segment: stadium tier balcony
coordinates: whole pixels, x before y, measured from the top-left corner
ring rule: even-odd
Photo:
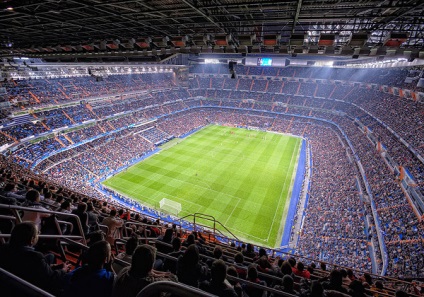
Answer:
[[[200,253],[200,264],[208,273],[221,250],[220,257],[226,267],[234,267],[237,274],[228,273],[228,281],[235,284],[239,283],[241,292],[251,292],[253,288],[278,295],[281,289],[280,285],[289,279],[283,276],[289,274],[295,289],[291,294],[298,295],[300,291],[305,292],[309,290],[310,280],[317,280],[327,290],[331,289],[331,284],[325,283],[332,268],[344,274],[349,270],[350,281],[358,279],[365,283],[365,288],[359,288],[372,295],[379,287],[375,284],[377,280],[383,284],[385,296],[393,296],[399,288],[412,295],[417,294],[417,285],[408,281],[387,278],[366,274],[356,270],[343,267],[345,258],[336,266],[323,262],[316,262],[308,258],[283,254],[276,258],[273,251],[255,248],[248,254],[243,245],[225,244],[215,241],[214,237],[207,233],[196,232],[192,234],[190,230],[177,225],[172,230],[169,223],[144,214],[135,213],[117,204],[103,201],[93,197],[88,197],[64,188],[60,188],[50,182],[2,158],[0,172],[6,181],[10,181],[17,172],[22,176],[19,186],[25,192],[30,186],[50,197],[41,201],[41,207],[35,208],[0,204],[0,210],[9,214],[1,218],[2,238],[3,245],[7,242],[15,222],[22,218],[20,212],[9,212],[14,209],[39,213],[44,216],[51,216],[53,224],[45,222],[39,236],[39,246],[45,251],[56,255],[56,263],[68,262],[72,270],[85,263],[87,253],[86,236],[77,211],[70,214],[55,211],[54,197],[59,195],[70,200],[75,208],[85,203],[93,206],[89,211],[95,215],[94,225],[108,232],[107,226],[102,224],[113,211],[118,213],[123,223],[119,231],[113,238],[112,251],[115,255],[114,269],[121,269],[132,264],[128,241],[134,241],[136,235],[135,245],[149,244],[157,247],[156,257],[165,265],[155,266],[156,271],[172,271],[182,276],[182,271],[172,269],[177,266],[178,255],[183,255],[193,236],[195,244]],[[310,130],[311,136],[315,135],[317,141],[321,137],[328,137],[333,140],[328,146],[339,143],[331,129],[315,126]],[[18,269],[13,269],[14,279],[22,283],[21,278],[52,293],[52,287],[46,287],[35,278],[29,278]],[[262,281],[253,284],[248,272],[252,263],[257,265],[257,278]],[[179,237],[183,247],[175,252],[170,243],[174,237]],[[337,290],[353,294],[358,289],[343,282],[343,288]],[[328,240],[322,243],[328,246],[328,251],[334,251],[334,245],[340,245],[340,242]],[[277,126],[286,128],[292,125],[291,120],[284,120]],[[245,117],[241,113],[236,115],[229,113],[226,116],[234,120]],[[16,290],[22,294],[22,284],[18,286],[8,286],[8,290]],[[361,256],[352,252],[343,255],[354,259]],[[335,224],[328,224],[328,232],[340,227]],[[308,273],[300,271],[300,263],[306,264]],[[69,226],[74,226],[76,233],[67,234]],[[200,280],[207,280],[211,277],[204,273]],[[74,217],[76,226],[66,219]],[[194,296],[203,296],[203,291],[197,291]],[[53,245],[47,244],[58,239],[60,243]],[[362,236],[360,232],[354,233],[350,237]],[[4,259],[0,256],[0,265],[4,265]],[[349,251],[356,246],[350,242]],[[186,291],[182,291],[183,296],[190,296]],[[354,206],[352,215],[358,210]],[[218,117],[224,119],[222,112]],[[237,260],[241,255],[242,261]],[[164,290],[163,286],[158,291]],[[352,199],[346,199],[345,203]],[[343,249],[337,251],[343,253]],[[167,237],[168,232],[171,236]],[[284,269],[288,266],[289,270]]]
[[[299,120],[293,116],[285,117],[284,113],[322,118],[337,123],[347,135],[360,159],[371,187],[389,256],[388,271],[389,275],[419,275],[423,267],[417,259],[422,249],[423,226],[414,215],[400,187],[372,144],[355,124],[352,118],[335,115],[330,111],[340,111],[356,117],[373,131],[388,148],[388,152],[400,164],[410,167],[414,176],[422,177],[423,166],[396,137],[373,118],[349,103],[355,103],[383,121],[412,145],[420,152],[420,134],[416,135],[415,126],[419,122],[422,106],[406,100],[401,101],[395,96],[380,93],[372,90],[360,89],[352,86],[270,81],[268,84],[247,79],[199,78],[193,80],[194,90],[177,90],[174,97],[171,93],[150,94],[148,98],[140,100],[107,101],[92,105],[92,110],[87,106],[57,109],[40,113],[49,129],[63,127],[82,120],[104,118],[118,113],[141,109],[129,115],[99,123],[80,131],[70,132],[58,137],[59,141],[50,139],[16,151],[12,157],[22,164],[29,165],[44,154],[56,151],[63,144],[67,146],[72,142],[77,143],[94,137],[104,131],[110,132],[138,123],[141,118],[148,119],[177,112],[189,107],[196,109],[175,114],[160,119],[151,134],[117,133],[51,156],[37,165],[37,171],[46,173],[57,183],[93,197],[101,195],[90,185],[98,178],[117,169],[127,162],[155,148],[153,144],[170,136],[179,136],[212,122],[250,125],[308,137],[315,148],[314,154],[318,160],[337,160],[337,164],[325,164],[317,163],[318,169],[316,173],[323,182],[314,186],[305,221],[305,228],[300,241],[301,254],[343,264],[349,267],[369,271],[368,250],[369,238],[365,237],[363,219],[372,214],[369,205],[361,205],[355,195],[352,169],[333,129],[311,120]],[[40,132],[28,124],[3,129],[5,139],[21,139]],[[393,75],[383,71],[377,72],[377,77],[365,77],[360,70],[354,77],[361,81],[386,83],[405,72],[397,72]],[[280,72],[279,76],[304,77],[320,77],[316,72],[306,69],[288,69]],[[207,100],[193,100],[164,105],[163,103],[178,98],[183,99],[188,94],[195,96],[205,96]],[[347,103],[301,97],[297,95],[317,96],[343,100]],[[347,77],[351,72],[334,70],[329,77]],[[336,171],[341,179],[334,185],[334,178],[328,178],[328,171]],[[255,111],[256,109],[283,113],[277,116]],[[267,85],[267,92],[286,93],[290,95],[255,93],[265,89]],[[210,87],[221,86],[232,90],[204,90]],[[383,106],[389,106],[397,111],[396,115],[388,113]],[[130,81],[122,77],[122,88],[132,85]],[[49,89],[39,93],[41,99],[46,93],[55,94],[53,90]],[[161,106],[144,110],[145,106],[157,103]],[[274,102],[288,103],[288,107],[269,104]],[[326,213],[325,221],[318,223],[321,213]],[[87,87],[86,93],[92,93],[97,90]],[[350,221],[336,221],[342,217],[347,217]],[[43,125],[37,124],[41,131],[47,131]],[[328,185],[339,190],[329,192]],[[225,107],[244,109],[228,111]],[[323,198],[333,198],[322,204]],[[198,110],[200,106],[213,108]],[[142,137],[150,138],[150,142],[144,141]],[[335,154],[327,156],[325,150]],[[110,150],[117,152],[110,156]],[[253,98],[255,102],[245,101]],[[344,216],[337,217],[339,212]]]

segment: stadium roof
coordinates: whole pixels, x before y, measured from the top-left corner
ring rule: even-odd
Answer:
[[[355,0],[324,0],[320,1],[302,0],[275,1],[271,0],[129,0],[26,0],[18,1],[0,0],[0,50],[3,54],[18,54],[31,53],[35,54],[108,52],[113,51],[149,51],[149,55],[166,55],[174,52],[165,50],[176,49],[180,52],[257,53],[278,53],[362,55],[369,55],[372,48],[381,51],[374,54],[386,54],[387,50],[419,52],[424,46],[424,1],[414,0],[359,1]]]

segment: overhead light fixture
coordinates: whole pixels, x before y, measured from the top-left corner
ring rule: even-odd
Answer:
[[[144,37],[146,38],[140,38],[136,39],[136,40],[135,44],[141,49],[146,49],[150,48],[150,44],[152,41],[153,40],[149,37]]]
[[[319,38],[318,45],[321,46],[333,46],[335,42],[336,36],[335,34],[325,34],[321,33]]]
[[[60,45],[60,49],[65,52],[72,52],[72,46],[68,45]]]
[[[253,45],[253,42],[256,41],[256,34],[241,34],[237,37],[239,45],[249,46]]]
[[[266,46],[276,46],[278,45],[281,38],[281,35],[279,34],[265,34],[263,38],[263,45]]]
[[[87,51],[94,51],[94,44],[82,44],[81,47]]]
[[[352,34],[348,43],[349,46],[354,47],[363,47],[366,43],[369,37],[369,34],[365,32],[359,32],[357,33],[352,33]]]
[[[386,37],[384,42],[383,43],[384,46],[391,47],[399,47],[404,43],[406,42],[409,36],[410,35],[406,32],[390,32]]]
[[[188,39],[188,37],[186,36],[176,36],[171,38],[171,43],[176,47],[184,47],[186,46],[186,42]]]
[[[120,42],[117,38],[116,40],[107,40],[106,43],[106,47],[109,49],[114,50],[119,49],[119,46]]]
[[[231,35],[229,34],[218,34],[214,36],[214,41],[215,45],[220,46],[225,46],[229,45],[229,43],[232,39]]]
[[[54,48],[49,46],[44,46],[46,47],[42,47],[42,50],[45,52],[53,52],[56,50]]]

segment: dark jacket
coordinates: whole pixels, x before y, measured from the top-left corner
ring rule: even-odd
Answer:
[[[111,296],[115,275],[114,273],[103,268],[103,269],[94,270],[86,265],[76,269],[67,275],[67,285],[65,289],[64,297],[106,297]]]
[[[34,250],[33,248],[29,247],[13,248],[9,245],[2,245],[0,248],[0,267],[33,284],[57,296],[63,286],[66,273],[62,269],[53,270],[47,262],[43,254]]]

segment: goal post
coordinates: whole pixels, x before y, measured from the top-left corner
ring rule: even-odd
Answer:
[[[175,201],[171,200],[167,198],[162,198],[159,203],[160,210],[165,211],[163,212],[169,213],[176,216],[178,215],[182,208],[181,209],[181,204]]]

